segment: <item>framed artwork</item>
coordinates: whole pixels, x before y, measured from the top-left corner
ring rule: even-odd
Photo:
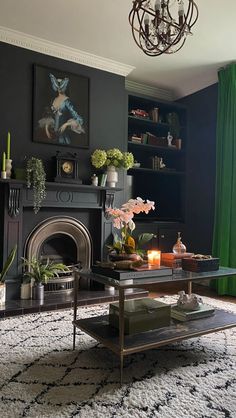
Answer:
[[[42,143],[59,145],[71,147],[89,148],[89,78],[41,66],[35,64],[34,69],[34,86],[33,109],[33,141]]]

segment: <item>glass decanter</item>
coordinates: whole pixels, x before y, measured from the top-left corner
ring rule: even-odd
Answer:
[[[178,236],[177,241],[174,245],[172,249],[173,253],[178,254],[185,253],[186,251],[186,247],[182,242],[181,238],[181,234],[182,233],[178,232]]]

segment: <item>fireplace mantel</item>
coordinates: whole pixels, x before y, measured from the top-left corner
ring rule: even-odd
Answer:
[[[11,179],[9,180],[0,180],[0,269],[7,257],[11,249],[17,244],[17,255],[15,259],[6,281],[9,289],[7,297],[11,299],[16,298],[19,293],[19,284],[21,280],[22,269],[21,266],[21,258],[23,255],[25,236],[25,228],[29,217],[41,221],[43,216],[45,220],[50,216],[55,216],[66,211],[73,210],[73,217],[83,211],[83,213],[93,213],[93,216],[97,216],[96,235],[100,230],[99,245],[96,255],[102,257],[103,246],[105,238],[112,229],[106,220],[105,213],[106,208],[113,206],[115,194],[123,189],[68,183],[46,182],[46,198],[42,203],[42,208],[37,216],[33,214],[33,196],[32,189],[27,188],[27,182]],[[15,285],[18,281],[17,292]],[[14,291],[9,288],[14,287]]]

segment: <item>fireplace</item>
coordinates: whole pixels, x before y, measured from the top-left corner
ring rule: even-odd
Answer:
[[[92,249],[92,239],[88,230],[84,224],[76,219],[68,216],[54,216],[42,222],[33,229],[26,240],[24,252],[24,257],[28,259],[36,258],[38,259],[45,260],[49,259],[59,263],[64,263],[70,268],[70,272],[65,274],[60,274],[60,277],[50,280],[46,286],[45,284],[45,293],[71,293],[73,290],[73,278],[72,274],[73,266],[78,266],[87,269],[91,267]],[[88,289],[89,285],[86,282],[81,282],[80,287]]]
[[[120,189],[112,189],[104,187],[85,185],[53,183],[46,183],[47,195],[39,212],[36,216],[33,211],[33,205],[32,190],[27,189],[25,182],[14,180],[0,180],[0,191],[1,195],[0,204],[0,269],[11,249],[17,243],[17,255],[6,279],[7,289],[7,299],[18,299],[20,295],[20,287],[22,280],[22,257],[30,258],[34,257],[48,258],[63,262],[69,266],[81,261],[83,267],[87,269],[94,261],[102,259],[107,240],[111,237],[112,227],[111,223],[105,216],[105,208],[113,205],[116,193]],[[91,288],[90,284],[81,283],[81,287]],[[68,283],[63,289],[68,290],[70,286]]]

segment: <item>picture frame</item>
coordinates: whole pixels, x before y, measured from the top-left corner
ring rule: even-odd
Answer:
[[[56,69],[34,64],[34,71],[33,102],[33,141],[53,145],[80,148],[89,148],[89,80],[87,77]]]

